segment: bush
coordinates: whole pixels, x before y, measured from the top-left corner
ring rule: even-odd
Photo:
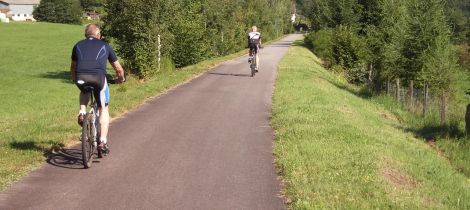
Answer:
[[[346,77],[348,81],[357,84],[363,84],[366,80],[367,70],[366,66],[367,62],[367,58],[369,58],[371,54],[367,45],[365,38],[357,35],[355,31],[350,27],[339,26],[335,29],[332,50],[332,55],[336,63],[342,66],[346,69]]]
[[[37,8],[33,12],[34,18],[40,21],[56,23],[75,24],[81,24],[82,9],[80,5],[80,0],[41,0],[41,1]]]
[[[316,32],[308,33],[305,39],[306,44],[323,60],[325,67],[329,68],[334,64],[333,51],[332,52],[333,44],[333,30],[329,29],[323,29]]]

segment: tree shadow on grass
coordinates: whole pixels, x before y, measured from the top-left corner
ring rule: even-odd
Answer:
[[[420,126],[415,128],[402,126],[395,127],[406,132],[413,133],[415,137],[424,139],[429,142],[430,141],[435,141],[441,138],[447,138],[462,139],[466,137],[465,131],[460,128],[457,123],[452,123],[445,125],[433,124],[429,124],[424,126]],[[365,87],[361,88],[358,90],[354,89],[347,85],[340,82],[335,81],[322,77],[320,78],[326,81],[338,88],[346,91],[354,95],[364,99],[369,99],[374,95]],[[398,118],[402,118],[401,117],[397,115]],[[422,118],[417,116],[416,118]]]
[[[43,147],[40,146],[37,142],[33,141],[14,141],[9,143],[8,142],[9,147],[16,150],[30,150],[39,151],[43,151]]]
[[[329,82],[329,83],[342,90],[344,90],[354,95],[364,99],[369,99],[372,97],[372,93],[366,88],[368,87],[363,87],[358,90],[354,89],[347,85],[340,82],[330,80],[330,79],[322,77],[319,77],[322,79]]]
[[[298,40],[294,41],[291,45],[292,46],[298,46],[308,48],[308,45],[302,40]]]
[[[54,150],[60,149],[60,148],[64,147],[64,144],[60,142],[52,140],[46,141],[25,140],[18,140],[14,139],[14,140],[8,142],[7,144],[11,149],[23,151],[39,151],[43,152],[44,156],[46,156]]]
[[[57,71],[46,72],[39,75],[39,77],[49,79],[61,80],[64,83],[72,83],[71,75],[70,71],[61,70],[57,70]]]
[[[424,138],[427,142],[432,142],[438,140],[436,139],[449,138],[455,139],[458,141],[462,139],[465,139],[466,135],[464,131],[460,129],[457,125],[451,124],[449,125],[443,125],[445,126],[437,125],[427,125],[422,127],[416,128],[409,128],[401,127],[400,129],[404,130],[404,131],[413,133],[416,137],[420,138]]]

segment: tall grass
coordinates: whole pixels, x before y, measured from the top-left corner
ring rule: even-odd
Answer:
[[[387,106],[397,106],[391,101],[387,104],[378,103],[358,96],[359,89],[346,83],[343,79],[321,68],[320,62],[307,48],[296,46],[291,48],[288,54],[281,63],[274,96],[273,115],[273,125],[276,130],[275,152],[276,160],[286,185],[285,194],[291,200],[290,207],[294,209],[421,209],[433,208],[454,209],[470,209],[470,182],[467,177],[456,171],[449,161],[411,133],[406,131],[402,119]]]

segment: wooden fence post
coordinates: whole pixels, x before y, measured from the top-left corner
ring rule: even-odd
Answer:
[[[161,37],[162,36],[158,35],[158,69],[160,72],[161,64]]]
[[[400,92],[401,91],[400,88],[401,90],[400,85],[400,80],[398,77],[396,80],[396,93],[395,97],[397,101],[401,101]]]
[[[466,110],[465,120],[466,124],[465,129],[466,127],[466,134],[468,139],[470,136],[470,104],[468,104]]]
[[[447,116],[447,111],[448,107],[447,102],[447,92],[444,91],[441,95],[440,98],[440,125],[443,126],[446,124]]]
[[[390,92],[391,87],[390,80],[387,80],[387,95],[390,95],[391,90]]]
[[[410,80],[409,85],[409,104],[410,108],[413,108],[414,104],[414,80]]]
[[[427,108],[428,104],[428,86],[426,83],[424,87],[425,88],[424,91],[424,96],[423,111],[423,117],[425,117],[427,112],[428,106]]]

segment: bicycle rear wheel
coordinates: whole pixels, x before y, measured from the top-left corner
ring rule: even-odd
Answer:
[[[254,55],[253,58],[252,57],[250,66],[251,72],[251,76],[252,78],[255,74],[256,68],[256,58]]]
[[[93,131],[93,125],[91,122],[91,115],[87,114],[83,123],[82,130],[81,140],[82,144],[82,154],[83,164],[85,168],[87,168],[91,167],[93,156],[94,151],[93,138],[94,138]]]

